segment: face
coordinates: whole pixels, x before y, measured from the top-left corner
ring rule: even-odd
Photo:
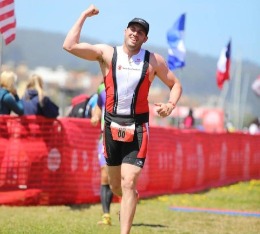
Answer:
[[[134,49],[134,48],[139,49],[142,45],[142,44],[146,42],[148,38],[146,35],[146,33],[142,26],[138,24],[131,24],[125,31],[125,42],[126,46],[127,46]]]

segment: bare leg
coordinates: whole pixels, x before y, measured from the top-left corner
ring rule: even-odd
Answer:
[[[121,181],[122,191],[123,196],[122,196],[120,212],[120,216],[121,234],[126,234],[130,233],[131,228],[136,210],[137,200],[136,183],[142,169],[138,167],[130,164],[122,164],[121,171],[122,177]]]
[[[122,196],[121,181],[121,166],[107,166],[108,176],[110,187],[113,193],[116,195],[121,197]]]

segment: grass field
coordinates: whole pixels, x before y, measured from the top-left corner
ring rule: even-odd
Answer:
[[[251,181],[211,190],[203,193],[195,194],[185,194],[179,195],[161,196],[151,199],[143,199],[139,202],[131,233],[136,234],[168,233],[179,234],[260,234],[260,217],[233,216],[207,213],[173,211],[170,207],[175,206],[192,207],[211,208],[252,212],[260,212],[260,180],[253,180]],[[95,225],[101,215],[101,204],[90,205],[70,206],[48,206],[26,207],[14,207],[0,206],[0,233],[3,234],[90,234],[119,234],[119,223],[117,214],[119,207],[119,203],[112,203],[111,212],[113,225],[108,227]]]

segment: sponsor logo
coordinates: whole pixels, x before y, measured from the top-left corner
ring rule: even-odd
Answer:
[[[60,168],[61,160],[61,155],[58,149],[56,148],[52,148],[49,152],[47,162],[48,169],[51,171],[56,171]]]
[[[138,166],[142,166],[143,164],[142,160],[137,160],[136,163]]]

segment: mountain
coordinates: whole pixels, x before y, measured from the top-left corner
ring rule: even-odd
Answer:
[[[53,33],[41,31],[20,29],[17,33],[15,41],[9,45],[3,47],[2,63],[8,63],[10,61],[16,65],[23,63],[27,65],[31,70],[38,66],[44,66],[54,68],[61,66],[68,70],[85,70],[95,74],[101,73],[97,63],[83,60],[75,57],[63,50],[62,45],[65,38],[65,35],[58,33]],[[211,96],[219,96],[221,92],[217,88],[215,76],[216,70],[217,58],[208,56],[204,56],[192,51],[188,51],[186,57],[186,66],[181,70],[174,71],[181,81],[183,86],[183,93],[184,95],[196,97],[205,103],[207,98]],[[249,77],[249,85],[248,89],[247,106],[252,114],[260,116],[260,98],[255,95],[250,88],[252,83],[260,73],[260,66],[249,61],[242,61],[241,86],[241,91],[244,86],[245,77]],[[156,47],[150,46],[146,48],[151,51],[155,51],[163,55],[167,60],[167,48],[163,47]],[[236,74],[236,63],[235,58],[232,58],[231,73]],[[80,41],[88,41],[91,43],[99,43],[98,40],[83,38]],[[234,75],[232,76],[229,93],[233,93],[232,88],[235,79]],[[157,78],[156,85],[161,86],[163,85]]]

